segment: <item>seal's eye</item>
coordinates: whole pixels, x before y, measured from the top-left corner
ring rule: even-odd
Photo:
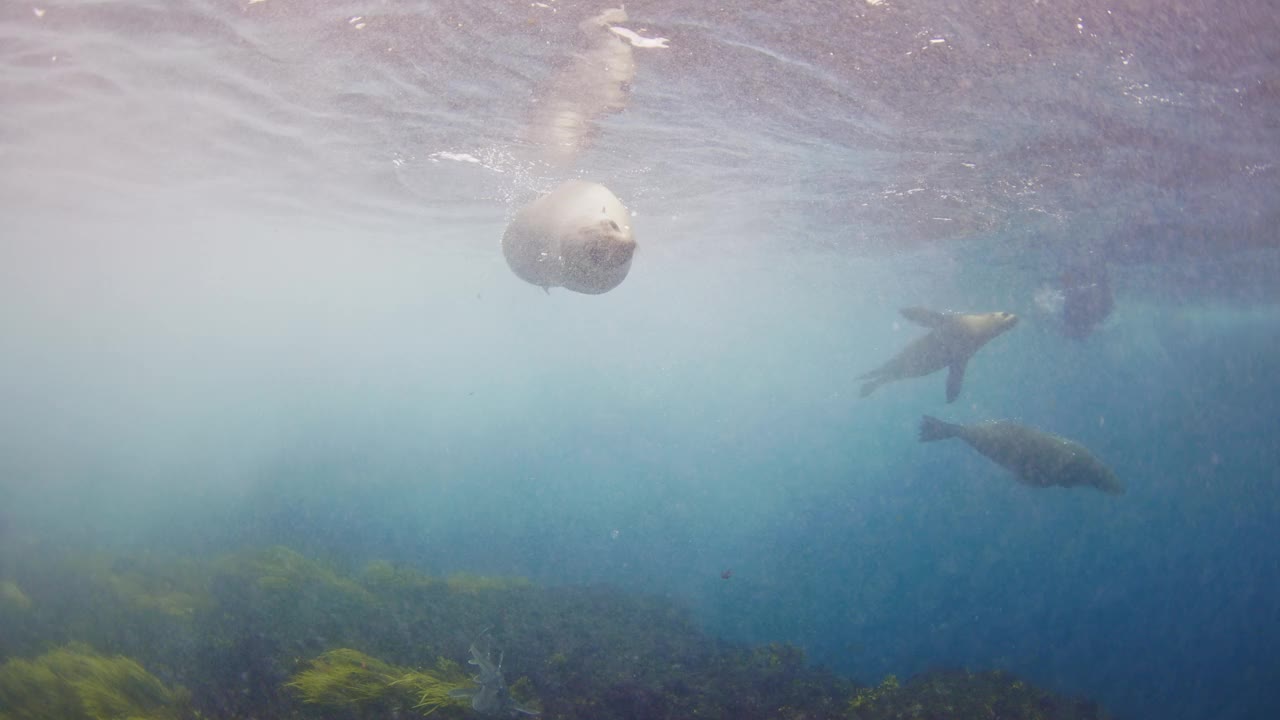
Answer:
[[[615,221],[610,220],[609,223],[610,227],[615,231],[620,231],[620,227],[618,225]]]

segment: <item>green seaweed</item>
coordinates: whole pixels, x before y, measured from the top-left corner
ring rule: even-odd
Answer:
[[[442,708],[464,708],[468,705],[465,698],[453,693],[471,686],[472,682],[456,662],[441,657],[437,659],[435,670],[431,672],[415,671],[402,676],[396,683],[412,690],[417,696],[417,702],[413,707],[429,715]]]
[[[466,707],[465,700],[450,695],[452,691],[465,688],[471,683],[457,664],[444,658],[439,659],[434,670],[413,670],[395,666],[352,649],[344,648],[324,653],[310,662],[308,668],[296,674],[286,686],[296,691],[306,703],[331,706],[376,705],[395,710],[411,708],[429,716],[438,710],[452,708],[460,710]]]
[[[248,552],[223,558],[218,564],[221,573],[250,579],[258,589],[272,593],[286,594],[300,590],[318,588],[329,594],[357,604],[368,603],[373,597],[356,582],[341,576],[334,570],[287,547],[275,546],[264,550]]]
[[[172,691],[135,661],[121,656],[109,657],[99,655],[86,645],[73,644],[44,654],[32,660],[12,659],[0,667],[0,717],[12,720],[169,720],[177,717],[183,694]]]
[[[32,605],[31,599],[23,592],[21,588],[16,582],[10,580],[0,581],[0,609],[25,610],[29,610]]]

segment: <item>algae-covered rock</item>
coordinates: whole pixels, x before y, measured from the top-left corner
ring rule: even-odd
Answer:
[[[480,595],[487,592],[529,588],[532,587],[532,583],[525,578],[517,577],[493,576],[484,576],[468,573],[455,573],[447,578],[446,583],[449,590],[455,593],[474,595]]]
[[[384,561],[373,561],[366,566],[360,578],[362,585],[371,592],[377,595],[384,595],[399,591],[437,588],[445,581],[430,576],[417,570]]]
[[[176,559],[167,562],[146,563],[123,560],[113,562],[109,571],[102,576],[116,597],[136,609],[145,613],[157,613],[187,621],[212,604],[208,591],[208,564]]]
[[[726,642],[704,632],[689,609],[664,598],[605,587],[541,587],[524,580],[473,575],[432,576],[412,567],[375,561],[354,574],[283,547],[251,549],[218,559],[186,559],[159,554],[128,558],[43,553],[12,564],[6,576],[30,602],[30,609],[14,609],[13,590],[0,603],[0,658],[15,658],[0,667],[0,720],[176,720],[180,717],[384,720],[391,717],[478,718],[470,668],[445,659],[423,669],[413,665],[438,656],[461,659],[479,635],[491,636],[511,698],[521,707],[534,699],[546,718],[561,720],[633,720],[637,718],[732,718],[742,720],[909,720],[1001,717],[1005,720],[1096,720],[1105,716],[1092,702],[1060,697],[1001,673],[936,673],[861,690],[851,681],[810,665],[799,648],[778,644],[750,647]],[[139,662],[169,681],[192,687],[191,698],[169,690]],[[72,641],[88,642],[34,657],[44,650]],[[129,657],[95,655],[91,646]]]
[[[1061,697],[1001,671],[973,672],[957,671],[932,671],[914,677],[902,685],[891,675],[877,687],[860,690],[850,700],[846,717],[850,720],[931,720],[937,718],[1000,718],[1004,720],[1103,720],[1108,717],[1093,701]]]
[[[31,660],[13,659],[0,666],[0,717],[9,720],[170,720],[177,717],[182,695],[172,691],[135,661],[121,656],[108,657],[97,654],[89,646],[74,644],[50,652]]]

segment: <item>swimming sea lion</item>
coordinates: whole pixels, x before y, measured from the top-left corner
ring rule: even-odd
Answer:
[[[920,442],[927,442],[958,437],[983,455],[1012,472],[1018,482],[1035,487],[1059,486],[1064,487],[1091,486],[1109,494],[1120,495],[1126,492],[1114,473],[1081,444],[1065,438],[1008,421],[992,421],[969,425],[948,423],[927,415],[922,418],[919,433]]]
[[[1059,333],[1073,340],[1082,340],[1089,336],[1097,326],[1104,322],[1114,309],[1115,299],[1110,283],[1106,263],[1097,261],[1070,267],[1058,277],[1041,285],[1034,293],[1035,305],[1048,316]]]
[[[1063,297],[1062,322],[1063,334],[1072,339],[1081,340],[1088,336],[1094,328],[1108,317],[1114,308],[1114,298],[1109,281],[1106,265],[1100,263],[1092,266],[1085,266],[1069,270],[1062,275],[1061,282]]]
[[[518,211],[502,238],[502,249],[512,271],[523,280],[546,289],[561,286],[578,293],[599,294],[609,291],[621,283],[628,273],[635,248],[629,212],[612,192],[601,184],[571,179]]]
[[[949,368],[946,390],[946,399],[949,404],[959,396],[968,360],[987,342],[1016,325],[1019,317],[1009,312],[997,312],[978,314],[944,313],[912,306],[899,311],[905,318],[920,325],[931,328],[932,332],[912,342],[892,359],[880,367],[857,378],[870,380],[861,387],[861,396],[866,397],[884,383],[931,374],[945,367]]]

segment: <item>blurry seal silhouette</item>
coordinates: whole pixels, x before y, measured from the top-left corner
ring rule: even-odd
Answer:
[[[615,195],[601,184],[570,179],[517,212],[502,238],[502,249],[509,266],[518,277],[541,288],[561,287],[584,294],[602,294],[618,286],[628,274],[636,245],[629,213]]]
[[[971,425],[952,424],[927,415],[922,418],[919,433],[920,442],[929,442],[955,437],[962,439],[981,454],[1012,472],[1018,482],[1034,487],[1060,487],[1090,486],[1112,495],[1124,494],[1124,489],[1114,472],[1082,445],[1072,440],[1005,420],[984,422]]]
[[[1061,277],[1063,304],[1061,317],[1062,331],[1065,336],[1074,340],[1083,340],[1111,314],[1115,303],[1106,265],[1101,263],[1066,270]]]
[[[1019,317],[1009,312],[997,312],[977,314],[946,313],[910,306],[899,311],[905,318],[915,323],[933,329],[930,333],[912,342],[884,365],[859,377],[868,381],[861,388],[861,396],[866,397],[884,383],[928,375],[945,367],[949,369],[946,387],[946,399],[949,404],[959,397],[968,360],[987,342],[1016,325]]]

